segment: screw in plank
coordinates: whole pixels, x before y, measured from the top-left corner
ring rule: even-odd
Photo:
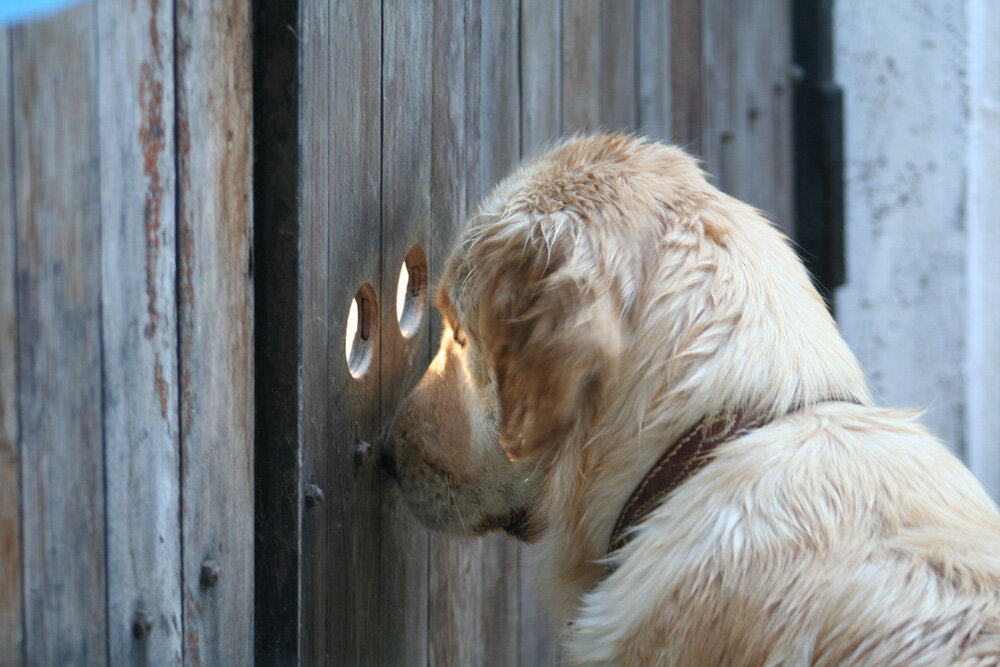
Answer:
[[[221,575],[221,570],[217,561],[211,559],[207,559],[202,564],[200,576],[200,584],[203,589],[208,589],[215,585],[218,581]]]
[[[364,441],[358,441],[353,457],[354,466],[357,468],[367,467],[371,462],[373,458],[373,449],[372,445]]]
[[[324,500],[324,494],[321,488],[315,484],[309,483],[305,487],[305,505],[310,508],[322,503]]]
[[[133,625],[133,634],[136,639],[142,639],[151,633],[154,623],[154,617],[149,611],[140,610],[136,613]]]

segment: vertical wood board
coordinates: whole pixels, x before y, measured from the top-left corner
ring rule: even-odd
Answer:
[[[116,663],[137,662],[181,663],[182,654],[181,628],[177,350],[175,245],[173,57],[173,7],[148,1],[130,4],[121,0],[110,0],[97,4],[99,123],[101,159],[101,256],[102,324],[107,487],[108,551],[109,658]],[[140,613],[153,623],[148,635],[137,639],[133,630]]]
[[[702,14],[702,0],[670,0],[669,72],[670,78],[672,140],[701,158],[702,146],[703,111]]]
[[[708,169],[722,190],[761,209],[787,229],[791,219],[791,119],[790,96],[785,92],[790,65],[790,9],[788,0],[741,1],[704,0],[703,34],[705,125],[703,129],[704,158]]]
[[[640,133],[652,139],[668,142],[672,142],[671,113],[670,48],[670,0],[639,0],[636,12],[637,29],[636,33],[638,53],[637,58],[637,125]]]
[[[329,577],[336,576],[331,570],[327,539],[328,513],[333,511],[328,464],[328,437],[332,410],[328,396],[332,364],[327,353],[337,346],[329,344],[342,320],[331,323],[328,291],[329,275],[329,159],[331,138],[327,128],[331,105],[329,59],[330,21],[327,2],[302,2],[298,28],[300,69],[299,110],[300,211],[301,231],[299,270],[301,289],[301,408],[300,421],[302,485],[311,485],[325,494],[326,500],[302,509],[301,576],[302,605],[299,624],[299,656],[303,664],[322,664],[327,658],[327,608],[331,593]],[[304,502],[303,487],[296,496],[297,501]]]
[[[561,104],[562,116],[561,127],[564,134],[570,135],[580,132],[592,132],[600,129],[601,99],[601,0],[569,0],[562,3],[562,28],[560,33],[562,54],[561,79]]]
[[[99,147],[97,141],[95,6],[87,3],[43,21],[22,25],[13,30],[14,162],[16,166],[18,368],[22,482],[25,654],[40,664],[99,663],[107,661],[107,640],[103,437],[101,407]]]
[[[329,16],[329,48],[327,52],[330,104],[325,131],[329,133],[329,170],[321,180],[329,192],[328,305],[329,420],[327,441],[316,444],[327,449],[325,464],[329,488],[325,507],[329,574],[326,611],[327,653],[332,664],[375,664],[379,662],[380,635],[379,610],[379,474],[375,466],[353,464],[357,443],[364,441],[377,448],[381,429],[379,409],[381,355],[378,332],[370,331],[371,361],[359,379],[350,374],[345,356],[346,324],[350,305],[361,285],[369,284],[375,298],[384,292],[381,285],[380,186],[381,105],[380,90],[381,58],[381,8],[379,4],[343,0],[334,4]],[[379,321],[378,312],[394,304],[375,303],[372,321]]]
[[[249,260],[252,241],[250,3],[238,0],[200,5],[179,0],[176,9],[177,126],[178,160],[177,216],[182,482],[183,574],[185,664],[247,664],[252,660],[253,556],[253,405],[252,333],[253,309]]]
[[[637,64],[638,46],[636,17],[637,13],[637,0],[601,0],[599,26],[601,46],[600,69],[600,124],[603,129],[614,132],[633,131],[637,125],[637,102],[638,98],[637,81]]]
[[[16,235],[13,192],[15,171],[13,148],[11,59],[9,31],[0,27],[0,664],[16,665],[23,661],[23,646],[20,505],[20,458],[18,428],[17,341],[16,276]]]
[[[520,12],[520,61],[521,115],[520,120],[522,157],[530,157],[539,153],[559,138],[561,130],[561,79],[562,55],[560,50],[562,1],[538,0],[522,0]]]

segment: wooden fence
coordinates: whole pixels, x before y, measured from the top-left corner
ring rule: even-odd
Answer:
[[[534,599],[529,552],[504,536],[465,541],[431,534],[413,524],[371,453],[400,400],[428,362],[441,327],[426,298],[457,226],[508,168],[561,135],[598,128],[632,130],[684,144],[701,154],[720,186],[770,212],[781,225],[791,222],[790,22],[788,0],[268,0],[195,3],[191,0],[100,0],[38,22],[0,29],[0,664],[133,662],[359,664],[544,665],[558,661],[557,627]],[[396,314],[401,265],[410,270],[402,324]],[[347,321],[352,302],[359,308],[359,332],[348,340]]]

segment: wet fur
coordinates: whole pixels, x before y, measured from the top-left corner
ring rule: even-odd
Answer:
[[[873,407],[862,372],[785,238],[756,211],[709,186],[695,161],[679,149],[628,137],[603,135],[571,139],[524,166],[500,185],[466,226],[445,268],[437,297],[446,325],[439,354],[402,409],[391,442],[403,494],[422,521],[435,528],[473,535],[504,527],[536,542],[550,599],[569,622],[563,639],[569,662],[583,664],[907,664],[997,664],[1000,653],[1000,518],[996,507],[963,465],[906,413]],[[720,447],[716,458],[682,485],[636,531],[635,539],[609,560],[604,556],[612,526],[629,493],[670,443],[703,417],[737,409],[774,415],[772,423]]]

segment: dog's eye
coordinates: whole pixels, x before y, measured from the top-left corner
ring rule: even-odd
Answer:
[[[460,348],[465,348],[467,343],[466,337],[465,336],[461,329],[456,326],[451,329],[453,338]]]

